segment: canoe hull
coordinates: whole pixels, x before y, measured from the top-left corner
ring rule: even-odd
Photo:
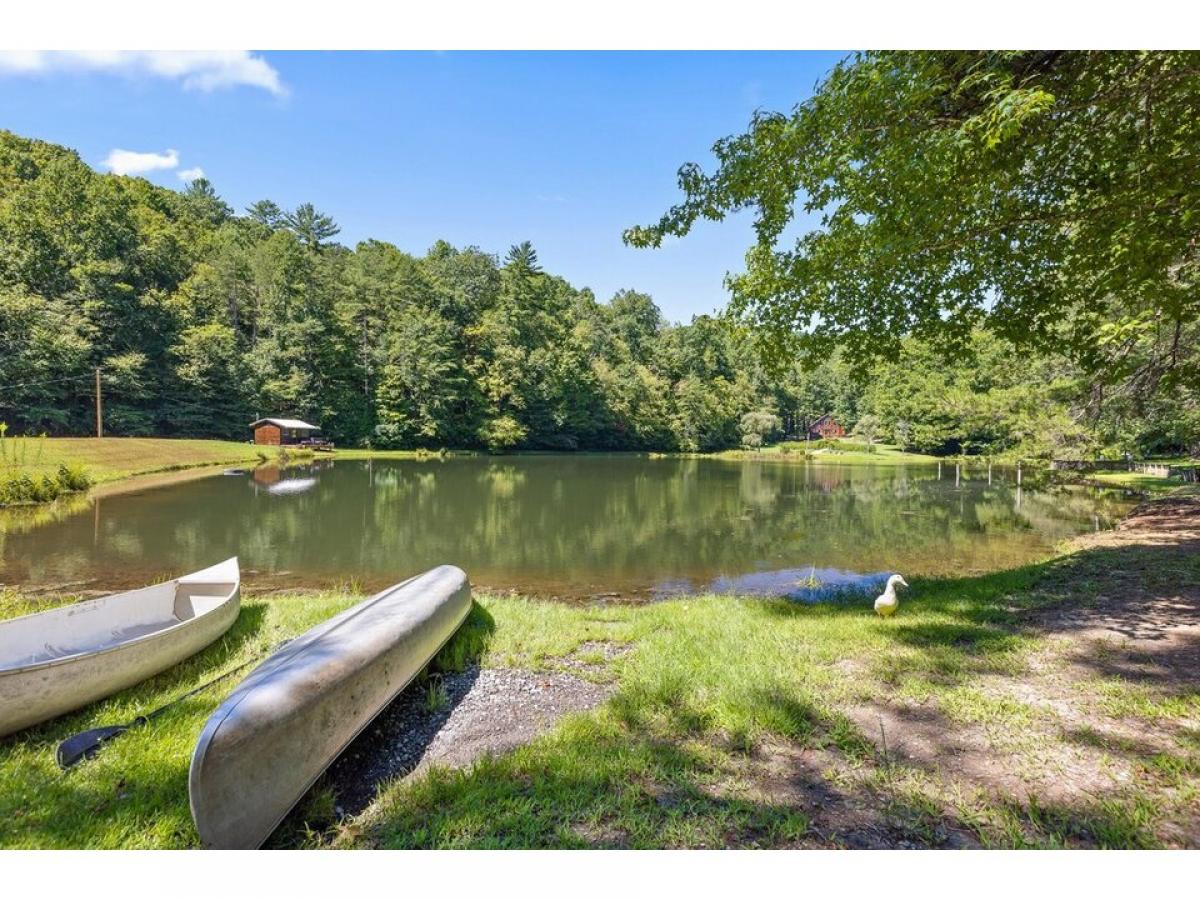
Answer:
[[[471,610],[471,590],[466,574],[454,566],[441,566],[384,591],[313,628],[267,659],[239,685],[206,722],[193,754],[189,774],[189,793],[193,818],[204,846],[223,849],[258,848],[338,755],[424,667],[456,631]]]
[[[226,632],[237,618],[240,610],[240,588],[236,559],[196,574],[205,575],[225,567],[216,577],[228,577],[231,563],[233,582],[205,582],[201,588],[225,591],[204,612],[124,640],[117,639],[109,646],[66,655],[61,658],[38,659],[26,665],[0,669],[0,736],[10,734],[82,707],[134,685],[198,653]],[[4,635],[4,626],[45,632],[48,639],[91,616],[111,616],[105,604],[127,605],[131,609],[149,603],[174,608],[190,588],[187,577],[137,591],[102,597],[0,624],[0,643]]]

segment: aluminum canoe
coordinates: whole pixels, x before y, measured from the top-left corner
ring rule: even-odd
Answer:
[[[38,613],[0,622],[0,736],[9,734],[87,705],[140,682],[199,652],[227,631],[239,615],[240,603],[240,576],[237,558],[233,558],[183,577],[144,588],[100,597]]]
[[[427,664],[462,624],[471,609],[471,588],[465,572],[445,564],[393,586],[311,629],[266,659],[225,700],[206,722],[193,753],[189,775],[190,806],[203,845],[223,849],[256,848],[262,845],[286,815],[338,755]]]

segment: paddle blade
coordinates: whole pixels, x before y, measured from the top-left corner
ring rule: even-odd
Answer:
[[[56,751],[56,759],[61,768],[69,769],[85,758],[92,758],[104,743],[127,730],[129,725],[115,725],[101,727],[76,734],[60,743]]]

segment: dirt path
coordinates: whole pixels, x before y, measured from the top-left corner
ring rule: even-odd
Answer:
[[[1162,655],[1170,646],[1193,645],[1200,634],[1200,585],[1184,577],[1184,562],[1200,553],[1200,496],[1166,497],[1137,506],[1114,530],[1090,535],[1076,542],[1085,559],[1083,565],[1065,564],[1061,583],[1083,576],[1103,580],[1095,593],[1083,602],[1063,602],[1031,618],[1031,625],[1062,635],[1071,635],[1079,639],[1119,641],[1128,644],[1127,649]],[[1095,557],[1095,564],[1087,565],[1089,555]]]
[[[1132,512],[1117,529],[1080,539],[1073,553],[1054,562],[1036,585],[1039,605],[1021,616],[1020,633],[1042,639],[1016,670],[973,674],[969,699],[983,714],[956,715],[946,698],[863,703],[846,709],[848,717],[885,759],[884,773],[877,767],[856,769],[835,758],[807,760],[782,747],[759,762],[763,784],[778,783],[780,766],[795,773],[790,784],[802,783],[804,772],[823,774],[816,784],[843,783],[848,791],[838,802],[819,804],[813,819],[837,846],[908,846],[895,836],[896,819],[926,818],[927,838],[915,846],[968,846],[975,842],[963,826],[963,798],[986,796],[998,816],[1011,816],[1013,828],[1035,843],[1049,836],[1075,846],[1128,842],[1200,847],[1200,495],[1150,501]],[[1142,820],[1150,803],[1163,823],[1149,835]]]

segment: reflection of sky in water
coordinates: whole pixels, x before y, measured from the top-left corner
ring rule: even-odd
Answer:
[[[832,568],[803,567],[750,573],[736,576],[721,576],[704,585],[699,585],[685,578],[660,583],[655,587],[654,595],[663,598],[684,594],[705,593],[778,597],[805,602],[822,602],[876,595],[882,591],[891,572],[881,572],[866,574]]]
[[[314,487],[317,483],[317,478],[290,478],[271,485],[266,488],[267,493],[276,496],[304,493]]]

